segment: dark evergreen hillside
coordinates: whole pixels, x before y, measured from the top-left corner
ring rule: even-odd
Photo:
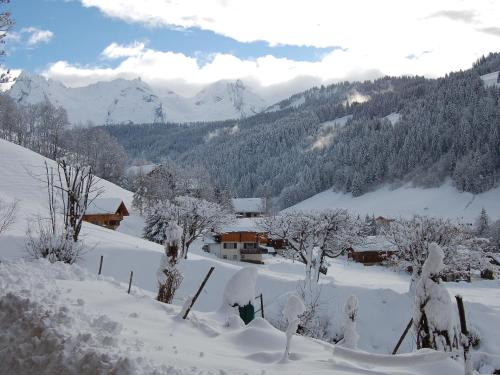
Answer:
[[[104,128],[118,139],[132,158],[143,158],[157,163],[163,158],[172,159],[182,165],[205,167],[219,185],[229,187],[234,194],[240,196],[275,196],[278,207],[286,207],[330,187],[358,196],[384,183],[400,183],[411,181],[420,186],[437,186],[450,177],[459,189],[475,193],[486,191],[497,185],[500,175],[500,87],[486,88],[479,76],[500,70],[500,54],[492,54],[477,61],[470,70],[450,74],[443,78],[431,80],[420,77],[387,77],[373,81],[350,83],[346,82],[305,91],[275,105],[265,113],[241,120],[183,125],[172,124],[154,125],[109,126]],[[346,122],[332,122],[345,116],[350,116]]]

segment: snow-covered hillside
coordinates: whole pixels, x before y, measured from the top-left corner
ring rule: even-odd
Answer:
[[[287,209],[288,211],[301,210],[319,210],[327,208],[343,208],[360,215],[370,215],[390,217],[410,217],[416,214],[464,220],[468,223],[473,222],[483,207],[487,210],[489,216],[493,219],[500,219],[500,187],[483,193],[475,195],[465,192],[460,192],[448,183],[438,188],[431,188],[425,189],[406,186],[391,190],[387,186],[354,198],[351,194],[339,193],[328,189]]]
[[[496,72],[489,73],[481,76],[481,78],[483,82],[486,87],[500,87],[500,71],[496,71]]]
[[[54,80],[48,80],[38,75],[29,75],[23,71],[9,91],[9,95],[22,104],[33,104],[47,99],[57,106],[61,106],[67,110],[69,119],[72,124],[83,123],[90,121],[97,125],[105,124],[171,122],[213,121],[246,117],[261,111],[267,106],[266,102],[256,94],[240,80],[234,81],[220,81],[206,87],[192,98],[184,98],[171,91],[165,91],[157,92],[140,79],[131,80],[119,79],[108,82],[99,82],[85,87],[69,88]]]
[[[37,214],[47,215],[46,188],[43,182],[43,161],[52,162],[22,147],[0,140],[0,199],[7,201],[19,200],[19,209],[16,224],[0,238],[0,339],[0,358],[0,373],[5,373],[4,367],[19,369],[18,373],[45,373],[71,373],[92,374],[97,372],[131,374],[141,373],[194,374],[277,374],[281,373],[346,374],[436,374],[455,374],[461,371],[461,364],[436,354],[415,353],[388,357],[411,315],[412,301],[407,293],[409,277],[380,267],[365,267],[340,258],[330,264],[327,275],[322,277],[321,314],[332,319],[325,329],[332,334],[343,332],[343,304],[351,294],[360,300],[358,327],[360,334],[359,349],[379,355],[347,350],[318,341],[299,337],[292,342],[292,359],[286,364],[280,364],[285,336],[260,318],[245,328],[227,328],[215,312],[221,304],[224,285],[245,264],[218,259],[202,252],[200,242],[194,244],[187,260],[180,262],[184,279],[173,303],[181,305],[185,297],[193,295],[211,266],[216,267],[197,303],[189,322],[177,320],[178,307],[159,304],[152,300],[158,286],[156,273],[163,250],[161,246],[138,238],[144,222],[133,210],[116,232],[84,222],[82,234],[87,251],[77,264],[83,268],[24,261],[26,220]],[[450,294],[462,293],[471,323],[481,336],[481,351],[473,353],[476,367],[500,366],[500,341],[496,327],[500,327],[500,289],[499,280],[448,284]],[[263,293],[266,319],[276,324],[282,320],[282,310],[288,295],[297,291],[297,282],[305,277],[303,264],[269,256],[265,265],[258,265],[256,294]],[[131,193],[105,181],[101,181],[105,197],[120,197],[130,209]],[[414,349],[409,335],[399,351],[407,354]],[[126,285],[130,271],[134,272],[132,295],[126,295]],[[101,254],[104,258],[102,279],[96,276]]]

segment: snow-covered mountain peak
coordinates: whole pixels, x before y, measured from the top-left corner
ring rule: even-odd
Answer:
[[[121,78],[110,81],[101,81],[87,86],[74,88],[66,87],[62,83],[39,76],[23,72],[8,92],[18,103],[26,105],[38,103],[47,99],[57,106],[61,106],[67,110],[69,119],[72,124],[92,122],[96,124],[149,123],[170,121],[177,122],[214,121],[246,117],[262,111],[267,107],[266,102],[245,85],[241,80],[231,81],[218,81],[204,88],[192,98],[185,98],[168,89],[154,89],[140,78],[129,80]]]

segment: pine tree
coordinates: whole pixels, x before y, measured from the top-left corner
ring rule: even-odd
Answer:
[[[476,235],[481,237],[490,235],[489,234],[490,228],[490,220],[488,215],[484,207],[483,207],[478,218],[476,219],[475,230]]]

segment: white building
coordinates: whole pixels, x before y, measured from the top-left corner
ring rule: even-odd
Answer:
[[[266,198],[233,198],[232,203],[235,214],[240,217],[244,217],[248,218],[253,217],[261,217],[265,215],[267,209],[266,204]]]

